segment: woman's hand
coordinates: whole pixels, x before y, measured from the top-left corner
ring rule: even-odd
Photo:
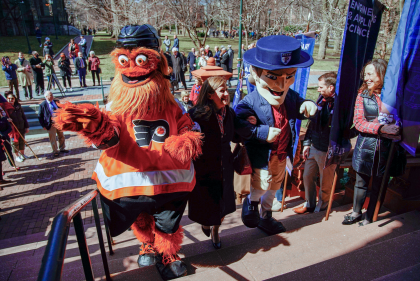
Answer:
[[[11,123],[13,123],[13,120],[11,118],[7,118],[7,121]]]
[[[304,146],[303,152],[303,156],[304,160],[308,160],[307,159],[309,156],[310,150],[310,146]]]
[[[247,121],[253,125],[256,125],[257,124],[257,120],[255,116],[249,116],[247,119]]]
[[[380,132],[382,134],[395,135],[399,135],[400,133],[400,127],[396,125],[395,125],[388,124],[381,127]]]

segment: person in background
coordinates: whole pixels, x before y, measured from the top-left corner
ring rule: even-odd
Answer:
[[[200,68],[203,67],[207,66],[207,62],[208,58],[205,53],[205,51],[202,51],[201,54],[201,56],[199,60],[198,64]]]
[[[384,136],[397,136],[401,134],[400,127],[394,124],[381,124],[378,120],[380,110],[382,105],[381,98],[381,91],[383,84],[387,66],[387,61],[380,59],[374,59],[366,64],[362,70],[361,75],[363,82],[356,99],[353,122],[356,129],[359,133],[352,157],[352,167],[356,173],[356,179],[354,189],[353,212],[345,216],[342,224],[347,225],[354,224],[362,219],[362,208],[365,202],[368,190],[369,183],[371,182],[371,187],[370,198],[366,213],[363,221],[359,223],[359,226],[363,226],[372,222],[376,206],[378,199],[381,205],[386,193],[386,188],[379,199],[379,192],[383,177],[384,172],[392,141]],[[404,174],[406,162],[405,150],[398,144],[390,169],[390,177],[396,177]]]
[[[193,107],[193,103],[191,102],[189,98],[189,94],[185,91],[182,91],[180,97],[180,102],[182,106],[185,110],[187,112]]]
[[[221,53],[218,46],[215,46],[215,55],[214,53],[215,62],[216,66],[220,66],[219,67],[221,66],[220,59],[220,55]]]
[[[241,48],[242,56],[246,51],[245,46],[246,45],[242,44]]]
[[[24,90],[25,94],[25,98],[29,99],[33,99],[32,90],[32,82],[33,78],[31,65],[30,65],[29,61],[25,59],[24,54],[23,52],[19,52],[18,57],[18,58],[15,62],[18,68],[17,71],[20,84]]]
[[[2,162],[6,160],[9,160],[10,165],[13,166],[11,161],[13,161],[13,159],[8,159],[6,152],[3,150],[3,146],[6,149],[11,158],[13,154],[12,149],[9,143],[11,143],[10,140],[9,133],[12,132],[12,125],[9,123],[13,120],[9,118],[8,118],[5,110],[1,104],[0,109],[0,142],[3,144],[0,144],[0,185],[11,183],[11,181],[5,180],[3,179],[3,175]],[[6,99],[2,97],[0,98],[1,102]]]
[[[5,73],[6,80],[10,89],[8,90],[13,92],[13,87],[15,88],[16,96],[20,97],[19,96],[19,87],[16,70],[18,69],[17,65],[11,62],[9,57],[7,56],[6,56],[2,58],[2,69]]]
[[[195,52],[195,48],[192,48],[188,55],[187,59],[187,63],[189,66],[189,82],[193,81],[192,80],[192,76],[191,72],[195,70],[196,70],[196,66],[195,59],[196,61]]]
[[[196,70],[200,69],[200,67],[199,63],[201,56],[200,58],[200,54],[199,51],[195,51],[195,66],[196,64],[195,68]]]
[[[205,50],[206,55],[208,58],[213,57],[213,54],[211,50],[210,51],[210,46],[208,45],[206,45]]]
[[[29,157],[24,154],[25,147],[25,143],[24,139],[25,135],[29,132],[29,125],[25,114],[22,107],[15,97],[12,92],[6,92],[5,95],[8,102],[12,105],[14,109],[10,115],[12,121],[18,130],[20,135],[18,133],[14,134],[12,142],[13,146],[13,150],[16,156],[15,161],[22,162]],[[23,138],[20,136],[22,134]]]
[[[44,93],[44,82],[43,71],[44,65],[39,57],[39,55],[37,51],[33,51],[32,53],[33,57],[29,60],[29,62],[32,68],[34,78],[35,86],[35,92],[37,96]]]
[[[186,52],[182,51],[180,53],[183,60],[184,65],[184,69],[183,69],[185,73],[187,71],[188,65],[187,56],[186,58],[185,53]],[[185,77],[185,74],[184,75]]]
[[[95,85],[95,74],[98,82],[98,85],[100,85],[100,77],[99,79],[100,69],[99,67],[100,63],[100,59],[96,56],[94,51],[90,51],[90,56],[88,60],[88,70],[92,73],[93,85],[94,87]]]
[[[48,131],[51,147],[53,151],[53,157],[58,157],[60,153],[68,153],[69,151],[65,149],[65,138],[63,132],[55,128],[53,124],[52,118],[54,114],[54,111],[58,109],[57,103],[60,101],[54,99],[53,95],[51,91],[46,91],[44,97],[45,95],[45,101],[42,102],[39,107],[38,118],[40,123],[44,130]],[[57,149],[57,145],[56,135],[58,136],[59,146]]]
[[[94,37],[95,36],[97,31],[96,30],[94,27],[93,32]]]
[[[79,43],[78,43],[80,51],[78,52],[82,52],[83,58],[86,59],[87,57],[87,42],[83,35],[81,35],[80,38],[81,39]]]
[[[229,68],[228,72],[233,73],[233,66],[234,56],[234,52],[231,45],[228,45],[228,49],[227,52],[229,56]],[[230,77],[228,81],[227,80],[227,84],[230,88],[231,84],[230,82],[231,78]]]
[[[53,58],[54,54],[54,53],[52,49],[53,47],[53,45],[49,37],[47,37],[45,38],[44,47],[45,50],[45,44],[47,44],[48,51],[48,55],[49,53]]]
[[[222,47],[221,49],[220,58],[221,56],[220,63],[221,61],[221,66],[223,69],[224,70],[230,72],[229,69],[229,55],[225,47]]]
[[[52,88],[55,90],[56,90],[55,83],[53,76],[54,73],[55,75],[54,65],[55,65],[51,55],[47,54],[45,57],[45,59],[43,62],[45,66],[45,75],[50,86],[51,87],[46,89],[49,90]]]
[[[328,150],[332,116],[333,112],[335,96],[335,87],[337,76],[336,72],[330,72],[322,75],[318,78],[318,91],[320,94],[316,102],[318,109],[316,115],[310,118],[310,122],[303,142],[303,156],[305,160],[305,168],[303,174],[303,179],[305,190],[305,197],[306,201],[303,206],[293,209],[294,213],[301,214],[323,211],[328,207],[336,166],[335,164],[325,167],[325,162]],[[318,196],[318,204],[316,204],[317,188],[316,190],[318,174],[320,182],[320,188]]]
[[[184,73],[185,66],[185,62],[182,56],[179,52],[177,48],[173,47],[172,50],[173,54],[171,57],[171,59],[173,67],[173,71],[174,77],[177,82],[176,86],[178,90],[180,81],[184,86],[184,90],[187,90]]]
[[[60,58],[58,61],[58,66],[60,69],[60,75],[62,78],[63,83],[65,91],[67,91],[67,89],[66,80],[67,80],[69,85],[70,91],[74,91],[72,90],[71,77],[71,68],[69,59],[66,57],[64,53],[62,53],[60,54]]]
[[[174,35],[174,44],[172,49],[175,48],[179,49],[179,38],[178,40],[177,35]]]
[[[39,47],[41,48],[42,46],[42,33],[39,27],[37,25],[35,28],[35,34],[36,38],[38,41],[40,45]]]
[[[163,45],[164,44],[166,48],[166,52],[170,51],[171,42],[169,38],[167,37],[169,36],[165,36],[165,40],[163,41]]]
[[[68,49],[69,56],[73,61],[73,65],[76,58],[77,57],[80,50],[79,47],[79,45],[74,42],[74,39],[70,39],[70,44],[69,42]]]
[[[191,102],[192,100],[193,105],[196,105],[197,103],[198,98],[201,87],[203,83],[201,78],[199,77],[194,77],[195,81],[195,84],[194,84],[190,93],[190,97],[189,98]]]
[[[86,73],[87,65],[82,52],[80,52],[79,51],[78,56],[75,61],[75,67],[77,74],[78,72],[80,85],[81,88],[86,87]]]

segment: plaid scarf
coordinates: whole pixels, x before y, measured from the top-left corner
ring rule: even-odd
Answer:
[[[224,128],[223,123],[226,113],[226,107],[224,107],[216,113],[216,115],[220,129],[222,137],[223,137],[224,133]]]

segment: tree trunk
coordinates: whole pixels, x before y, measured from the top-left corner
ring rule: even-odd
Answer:
[[[117,38],[119,34],[120,30],[119,31],[118,15],[114,12],[113,15],[113,31],[112,36],[113,38]],[[111,0],[111,7],[112,11],[114,11],[118,10],[116,9],[115,0]]]
[[[175,34],[178,35],[179,33],[177,32],[179,32],[178,28],[178,24],[176,20],[175,25]]]
[[[323,28],[320,41],[319,44],[319,49],[317,57],[317,59],[323,60],[326,56],[326,51],[328,42],[327,37],[328,39],[329,27],[328,23],[325,23],[323,27]]]
[[[343,32],[342,30],[339,32],[337,32],[337,35],[334,42],[334,53],[339,53],[341,49],[341,45],[342,41]]]

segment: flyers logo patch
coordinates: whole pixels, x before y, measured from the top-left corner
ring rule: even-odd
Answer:
[[[139,147],[149,147],[152,142],[161,143],[163,144],[166,138],[168,138],[170,130],[168,122],[164,120],[146,121],[148,120],[133,120],[132,122],[134,126],[134,130],[136,141]]]

